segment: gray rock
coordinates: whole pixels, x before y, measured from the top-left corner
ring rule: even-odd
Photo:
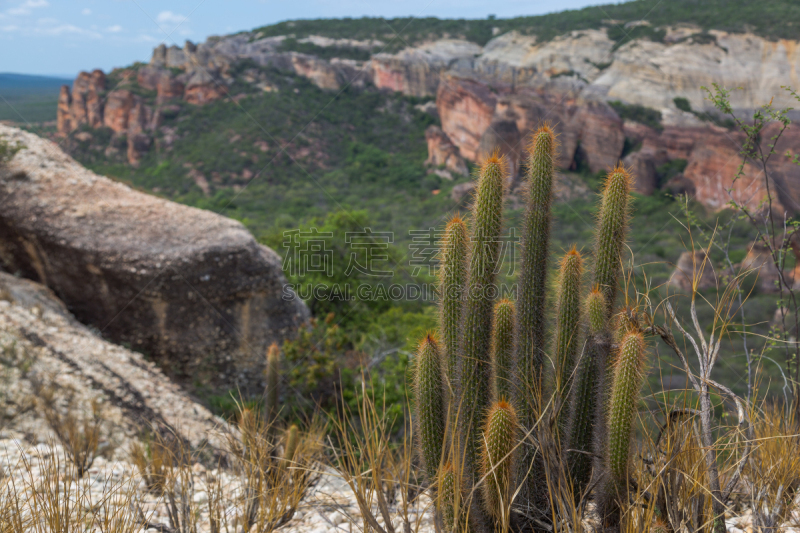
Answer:
[[[0,174],[0,264],[6,270],[40,282],[54,291],[81,322],[97,327],[104,336],[150,355],[177,375],[188,377],[200,373],[250,376],[258,384],[266,347],[289,336],[310,316],[307,309],[286,284],[278,254],[259,244],[240,223],[206,211],[177,204],[142,193],[86,170],[49,141],[15,128],[0,125],[0,134],[27,146]],[[236,383],[246,389],[250,382]]]

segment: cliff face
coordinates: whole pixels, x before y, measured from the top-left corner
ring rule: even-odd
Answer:
[[[278,254],[259,244],[240,223],[202,210],[187,207],[144,194],[84,169],[50,142],[20,130],[0,125],[0,133],[12,141],[20,141],[26,146],[0,174],[0,197],[6,198],[0,217],[0,263],[4,270],[38,281],[53,290],[82,322],[93,326],[114,341],[148,353],[178,375],[188,372],[212,373],[211,381],[244,386],[259,385],[266,347],[272,342],[281,342],[309,317],[307,307],[287,289]]]
[[[249,33],[211,39],[196,45],[188,42],[183,48],[160,46],[155,49],[149,65],[126,75],[135,77],[140,87],[157,92],[155,105],[148,105],[121,85],[107,92],[103,72],[80,73],[71,90],[63,88],[59,102],[58,130],[63,136],[84,125],[92,127],[103,124],[127,138],[129,163],[135,164],[152,143],[151,132],[158,127],[161,107],[177,97],[198,106],[225,97],[236,80],[242,80],[264,90],[273,90],[253,69],[234,75],[241,60],[294,73],[331,92],[370,83],[377,88],[419,97],[435,96],[443,136],[436,134],[433,150],[446,146],[447,155],[430,153],[429,163],[451,160],[454,170],[460,157],[476,162],[481,153],[497,148],[511,159],[513,173],[519,172],[521,145],[532,130],[545,121],[552,123],[560,135],[562,168],[575,168],[584,164],[593,172],[609,169],[622,158],[626,137],[641,142],[641,149],[623,158],[637,173],[636,190],[649,195],[660,186],[657,169],[674,158],[690,161],[679,180],[683,190],[692,190],[700,201],[712,208],[724,207],[731,184],[739,197],[761,196],[767,185],[748,167],[746,179],[733,180],[737,163],[734,135],[675,107],[674,98],[686,98],[695,112],[712,108],[701,86],[742,87],[730,95],[734,109],[749,110],[774,99],[776,107],[791,106],[792,98],[781,86],[800,86],[800,54],[797,41],[783,40],[769,41],[754,35],[709,31],[684,25],[667,29],[662,43],[638,39],[617,47],[604,29],[574,31],[545,42],[513,32],[497,36],[482,47],[464,40],[442,39],[390,54],[378,53],[369,60],[326,59],[281,49],[285,36],[263,38]],[[781,204],[792,213],[800,201],[800,170],[784,157],[775,157],[771,163]],[[640,125],[624,123],[606,102],[616,100],[661,111],[663,130],[657,132]],[[372,49],[377,43],[312,37],[302,40],[317,45]],[[788,134],[784,143],[792,147]]]

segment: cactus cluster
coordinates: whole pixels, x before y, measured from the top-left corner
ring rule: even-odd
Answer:
[[[438,334],[428,334],[420,344],[415,361],[416,417],[421,459],[436,500],[440,521],[446,531],[538,530],[551,517],[542,452],[535,445],[547,436],[563,451],[576,498],[582,497],[593,473],[602,477],[593,487],[602,512],[619,513],[612,504],[625,497],[632,430],[642,381],[646,346],[633,308],[614,319],[622,257],[628,225],[631,177],[621,165],[609,172],[602,192],[593,253],[593,284],[585,295],[585,259],[574,246],[561,259],[553,297],[548,294],[551,210],[558,143],[554,130],[546,124],[537,130],[528,148],[526,206],[522,235],[521,264],[516,301],[498,298],[496,285],[507,161],[493,154],[481,164],[469,224],[457,216],[447,224],[440,259],[440,320]],[[547,409],[559,409],[556,424],[541,424]]]

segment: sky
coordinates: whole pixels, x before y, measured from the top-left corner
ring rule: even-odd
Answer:
[[[484,18],[491,14],[500,17],[540,14],[606,3],[610,0],[494,0],[261,0],[0,0],[0,72],[49,75],[73,78],[79,71],[100,68],[106,71],[138,61],[148,62],[153,48],[161,43],[182,45],[187,40],[201,42],[211,35],[222,35],[291,19],[309,18],[427,16],[446,18]]]

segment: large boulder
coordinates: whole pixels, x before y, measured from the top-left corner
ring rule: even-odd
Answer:
[[[128,452],[127,444],[153,429],[169,432],[181,437],[195,447],[209,441],[216,446],[222,444],[219,434],[225,423],[195,401],[176,384],[171,382],[152,361],[147,361],[143,355],[105,341],[73,318],[63,303],[46,286],[0,272],[0,349],[4,353],[3,370],[2,425],[4,431],[16,431],[41,441],[55,439],[40,409],[32,409],[37,395],[41,397],[43,392],[64,409],[79,417],[82,413],[91,412],[92,400],[102,400],[103,410],[102,438],[108,441],[118,458],[124,458]]]
[[[285,283],[278,254],[258,244],[240,223],[206,211],[180,205],[142,193],[84,169],[51,142],[21,130],[0,125],[0,134],[27,146],[0,175],[0,197],[4,203],[0,216],[0,261],[5,270],[40,282],[52,289],[78,319],[97,328],[104,336],[149,354],[176,374],[198,378],[203,371],[211,380],[246,385],[258,382],[267,345],[283,340],[308,318],[308,310]]]

